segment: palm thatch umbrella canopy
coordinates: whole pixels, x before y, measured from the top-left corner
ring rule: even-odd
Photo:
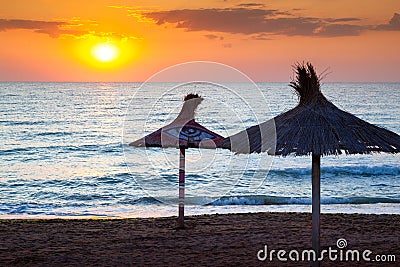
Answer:
[[[393,132],[369,123],[349,113],[338,108],[323,95],[320,89],[320,79],[311,63],[295,65],[297,78],[289,85],[295,89],[299,97],[299,104],[294,108],[266,122],[253,126],[222,141],[221,147],[228,148],[237,153],[267,152],[268,154],[285,156],[290,155],[299,156],[312,155],[312,196],[313,228],[313,249],[317,254],[319,249],[319,225],[320,203],[320,159],[321,155],[356,154],[369,154],[381,152],[400,153],[400,136]],[[273,132],[273,126],[276,130],[276,142],[267,136]]]
[[[307,63],[295,65],[297,77],[295,81],[291,82],[290,86],[294,88],[299,97],[299,104],[294,108],[273,118],[273,123],[269,121],[254,126],[227,138],[222,142],[221,147],[230,148],[233,152],[240,153],[266,152],[272,155],[280,155],[285,156],[289,155],[300,156],[312,154],[316,155],[361,154],[370,154],[376,152],[400,153],[400,136],[393,132],[369,123],[349,113],[338,108],[325,97],[320,90],[320,80],[311,64]],[[269,139],[267,135],[263,135],[271,127],[276,127],[276,147],[270,146],[275,143]],[[248,142],[248,147],[240,145]]]
[[[152,147],[175,148],[180,148],[179,175],[179,203],[178,228],[184,228],[184,202],[185,170],[185,150],[188,148],[203,148],[214,149],[218,147],[223,138],[222,136],[206,128],[195,121],[195,112],[198,106],[204,99],[197,94],[192,94],[192,93],[185,96],[182,108],[176,119],[169,124],[129,144],[129,146],[142,147]]]

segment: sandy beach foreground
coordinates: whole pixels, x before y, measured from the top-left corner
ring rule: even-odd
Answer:
[[[207,215],[186,217],[186,229],[176,229],[176,218],[117,219],[71,220],[58,219],[52,220],[0,220],[0,266],[135,266],[139,265],[160,266],[310,266],[310,261],[300,262],[290,260],[287,254],[292,250],[297,250],[301,256],[302,250],[309,250],[311,246],[311,213],[253,213],[249,214]],[[336,250],[337,261],[330,261],[327,254],[322,266],[396,266],[400,261],[400,215],[321,214],[321,248]],[[340,261],[340,251],[357,250],[361,253],[367,249],[373,252],[367,256],[372,261],[348,262]],[[288,252],[282,257],[288,259],[286,263],[279,261],[275,252],[272,260],[260,261],[257,256],[258,251],[265,249],[266,244],[268,256],[272,250],[284,250]],[[376,255],[395,255],[397,262],[373,262]],[[348,245],[338,250],[337,239],[345,239]],[[258,255],[263,257],[265,253],[263,252]]]

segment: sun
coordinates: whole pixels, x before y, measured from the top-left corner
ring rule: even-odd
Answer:
[[[111,62],[117,59],[119,55],[119,51],[118,47],[112,44],[108,43],[103,43],[95,45],[92,49],[92,54],[95,59],[101,62]]]
[[[71,52],[74,58],[85,65],[86,67],[100,71],[110,72],[115,73],[119,70],[132,64],[136,64],[135,61],[138,58],[142,51],[142,46],[140,42],[131,40],[121,39],[103,38],[94,36],[80,40],[73,45],[69,45],[67,49]]]

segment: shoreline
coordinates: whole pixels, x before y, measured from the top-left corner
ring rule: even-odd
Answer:
[[[270,265],[282,265],[275,257],[272,262],[257,260],[257,252],[267,245],[270,250],[305,250],[311,248],[311,213],[304,213],[264,212],[260,213],[240,213],[185,216],[186,229],[176,229],[176,217],[138,218],[121,219],[109,218],[83,219],[0,219],[0,266],[37,266],[104,265],[121,266],[125,265],[182,266],[197,265],[208,266],[245,265],[249,266]],[[397,262],[380,263],[379,266],[395,266],[400,259],[400,215],[350,214],[330,214],[322,213],[321,218],[321,249],[337,248],[337,240],[342,238],[347,240],[347,249],[370,250],[376,255],[395,255]],[[342,264],[346,266],[376,266],[371,262],[342,262],[325,260],[323,266],[334,266]],[[286,262],[290,266],[309,266],[310,262]]]
[[[75,209],[74,212],[65,209],[56,210],[48,214],[41,213],[33,214],[0,214],[0,220],[5,219],[73,219],[105,219],[109,218],[118,219],[145,218],[157,218],[177,216],[177,205],[127,205],[113,207],[86,209],[80,211]],[[215,206],[209,205],[203,206],[185,205],[185,215],[190,216],[239,213],[257,213],[261,212],[280,213],[311,213],[311,205],[305,204],[290,204],[288,205],[220,205]],[[321,213],[330,214],[375,214],[400,215],[400,203],[375,203],[373,204],[321,204]]]

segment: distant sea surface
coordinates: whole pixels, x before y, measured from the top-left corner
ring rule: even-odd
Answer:
[[[232,88],[236,94],[227,94],[215,87],[205,84],[189,84],[182,87],[178,84],[162,83],[149,84],[144,88],[138,83],[0,83],[0,123],[1,131],[0,154],[0,218],[69,217],[103,216],[108,217],[131,217],[172,216],[177,214],[176,196],[178,195],[178,149],[149,149],[128,147],[128,143],[172,121],[179,111],[184,93],[199,92],[205,98],[197,113],[197,122],[224,136],[230,135],[247,127],[264,121],[296,106],[298,99],[287,83],[260,83],[256,84],[265,99],[261,99],[252,84],[240,83],[227,84],[220,88]],[[274,157],[263,154],[247,155],[236,155],[226,150],[208,150],[188,149],[187,154],[187,201],[186,214],[196,214],[271,211],[288,211],[311,212],[311,157]],[[400,155],[374,154],[375,155],[324,156],[321,161],[321,194],[322,212],[367,213],[400,214]],[[367,121],[400,134],[400,83],[324,83],[321,88],[326,97],[337,106]],[[222,96],[224,100],[223,105],[219,102]]]

